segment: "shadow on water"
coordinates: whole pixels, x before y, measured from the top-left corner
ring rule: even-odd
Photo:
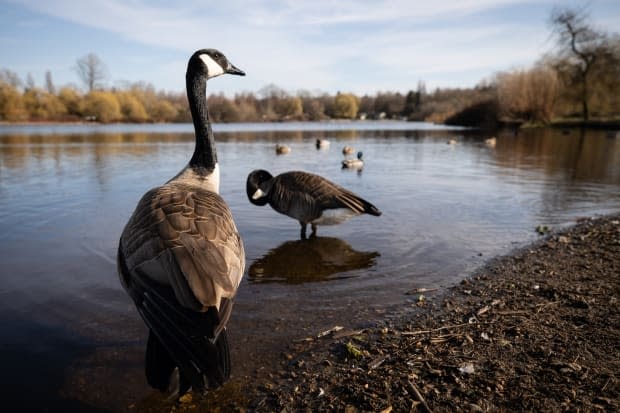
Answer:
[[[270,250],[263,256],[255,260],[250,266],[248,275],[251,282],[277,282],[289,284],[295,284],[348,278],[345,273],[352,270],[366,269],[376,265],[376,258],[380,255],[377,251],[369,252],[355,251],[348,243],[340,239],[332,237],[314,237],[306,240],[286,241],[277,247]],[[331,277],[336,274],[341,274],[337,277]]]
[[[76,400],[63,399],[59,394],[64,384],[65,378],[64,373],[66,368],[76,358],[84,355],[91,351],[92,343],[85,343],[84,339],[59,328],[53,328],[23,318],[18,315],[5,312],[0,318],[0,322],[3,326],[0,337],[2,343],[0,347],[0,364],[4,372],[0,375],[0,385],[3,395],[2,405],[10,411],[65,412],[109,412],[110,410],[95,407]]]

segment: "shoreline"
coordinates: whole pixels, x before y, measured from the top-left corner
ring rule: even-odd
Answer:
[[[189,395],[172,404],[155,393],[133,406],[130,411],[174,411],[187,412],[210,411],[343,411],[351,413],[365,411],[559,411],[616,411],[620,404],[620,213],[609,216],[582,220],[574,226],[548,235],[539,241],[505,256],[494,258],[459,284],[440,291],[419,290],[413,307],[384,319],[371,327],[351,330],[339,327],[290,343],[276,371],[259,371],[255,377],[237,377],[204,398]]]

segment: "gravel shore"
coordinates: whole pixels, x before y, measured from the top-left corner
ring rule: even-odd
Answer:
[[[619,411],[620,405],[620,214],[596,219],[583,219],[575,226],[560,233],[549,234],[539,242],[512,255],[495,259],[460,284],[445,291],[414,290],[417,305],[412,310],[368,328],[353,330],[337,327],[291,344],[276,371],[263,372],[255,377],[237,378],[205,398],[188,395],[174,404],[154,395],[132,407],[131,411],[255,411],[264,412],[325,411],[362,412],[529,411]]]

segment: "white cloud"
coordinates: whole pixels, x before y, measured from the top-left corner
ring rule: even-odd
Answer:
[[[268,83],[275,83],[288,90],[309,89],[371,91],[385,84],[397,89],[400,82],[423,78],[430,83],[461,78],[469,84],[472,76],[487,77],[490,71],[531,63],[543,53],[548,29],[545,25],[546,15],[539,15],[524,24],[517,25],[512,18],[495,12],[507,7],[518,7],[528,13],[536,6],[539,13],[550,10],[553,1],[537,2],[530,0],[476,0],[417,2],[406,0],[370,1],[294,0],[262,1],[211,1],[197,0],[178,3],[157,2],[144,0],[93,0],[77,3],[70,0],[21,0],[17,3],[44,14],[113,33],[141,44],[189,53],[201,47],[218,47],[249,74],[243,82],[230,83],[232,88],[255,90]],[[178,76],[180,88],[185,61],[166,62],[156,69],[160,76]]]

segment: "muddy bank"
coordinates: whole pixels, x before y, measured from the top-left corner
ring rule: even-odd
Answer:
[[[347,411],[618,411],[620,403],[620,215],[592,220],[583,220],[570,230],[548,236],[539,243],[509,256],[495,260],[458,285],[444,292],[413,291],[417,304],[412,310],[368,328],[353,329],[336,327],[290,344],[276,371],[261,371],[254,377],[235,378],[223,388],[208,395],[205,399],[189,396],[176,403],[165,402],[156,394],[131,407],[131,411]]]

